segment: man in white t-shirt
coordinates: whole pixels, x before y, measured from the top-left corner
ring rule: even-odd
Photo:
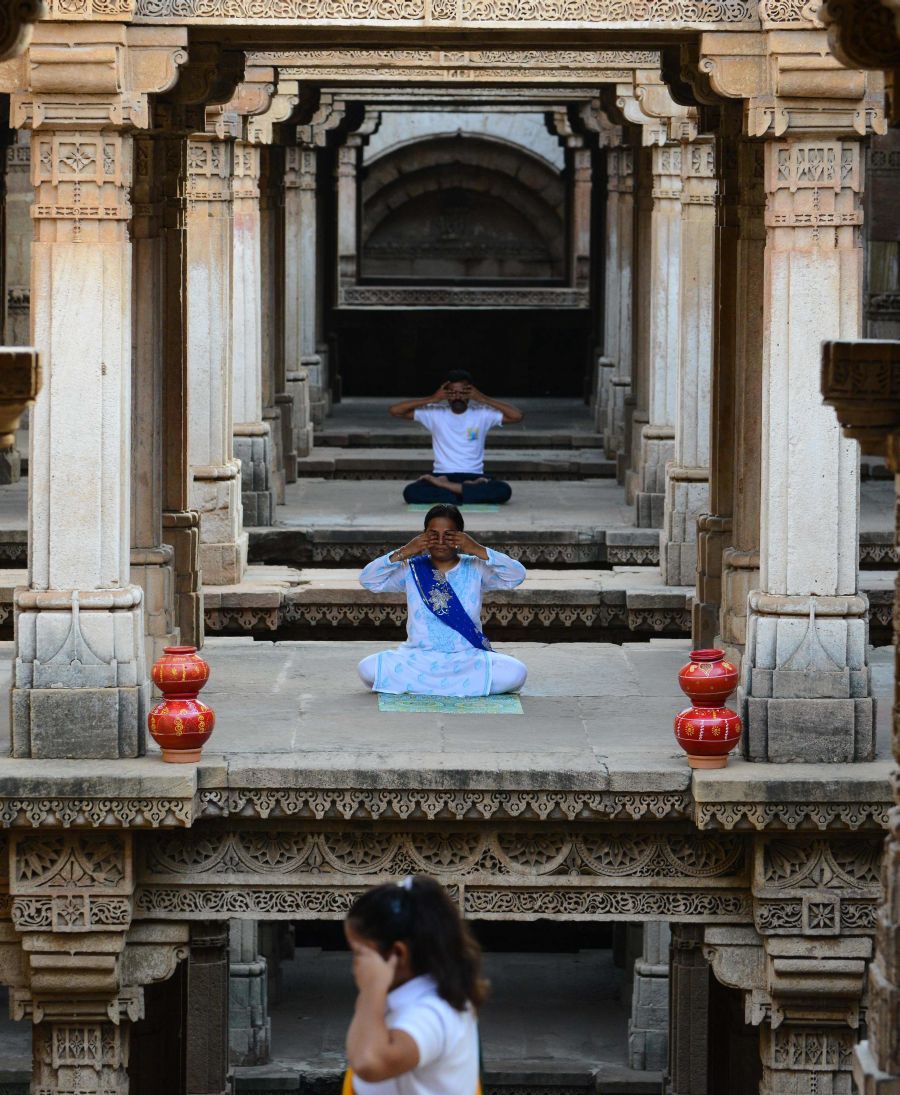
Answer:
[[[403,493],[405,501],[410,504],[467,503],[505,503],[512,493],[509,484],[484,475],[484,455],[486,435],[493,427],[521,422],[524,416],[518,408],[483,395],[475,388],[471,375],[463,370],[452,370],[435,395],[401,402],[390,407],[391,416],[419,421],[431,434],[434,462],[432,472],[407,485]]]

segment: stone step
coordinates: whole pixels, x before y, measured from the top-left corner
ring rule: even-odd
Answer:
[[[568,567],[590,565],[601,567],[622,566],[657,566],[659,561],[659,530],[626,528],[600,529],[565,529],[557,531],[530,528],[476,532],[479,541],[528,565]],[[362,565],[411,539],[411,528],[389,528],[276,526],[249,530],[249,556],[251,563],[287,565]]]
[[[421,449],[428,436],[423,428],[412,424],[399,425],[391,429],[385,428],[348,427],[332,424],[330,419],[324,427],[315,429],[314,440],[316,447],[362,449]],[[586,449],[601,450],[603,442],[601,435],[589,429],[556,430],[505,427],[490,432],[486,439],[486,447],[493,451],[516,449]]]
[[[297,460],[298,477],[355,480],[415,479],[432,469],[432,449],[421,447],[421,436],[418,447],[405,449],[394,446],[364,449],[348,447],[315,447],[309,456]],[[586,478],[615,478],[615,462],[607,459],[599,449],[552,449],[540,450],[523,447],[491,451],[486,462],[488,474],[510,480],[578,480]]]
[[[498,641],[622,641],[639,636],[689,637],[694,588],[665,586],[657,570],[619,567],[609,570],[530,570],[526,581],[517,590],[486,593],[482,620],[487,634]],[[205,621],[208,634],[251,635],[269,639],[404,638],[407,602],[403,594],[376,594],[360,587],[356,568],[322,569],[252,566],[239,586],[204,586]],[[894,595],[892,573],[882,572],[868,575],[863,587],[870,600],[870,640],[876,643],[889,641]]]
[[[622,569],[610,571],[531,571],[520,589],[485,594],[483,620],[490,637],[500,640],[559,641],[621,641],[636,634],[682,637],[689,635],[693,594],[691,587],[664,587],[658,572],[646,568]],[[373,593],[359,586],[357,568],[301,570],[285,567],[252,566],[239,586],[204,586],[205,620],[208,634],[243,635],[285,639],[334,638],[404,638],[407,600],[403,594]]]
[[[659,1072],[633,1070],[619,1065],[600,1063],[591,1069],[544,1064],[540,1067],[502,1062],[494,1063],[488,1060],[485,1066],[483,1095],[660,1095],[662,1079]],[[343,1073],[340,1067],[312,1066],[303,1062],[278,1064],[252,1067],[239,1067],[232,1070],[232,1095],[340,1095]]]

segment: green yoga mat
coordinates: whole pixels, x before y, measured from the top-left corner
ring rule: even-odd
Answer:
[[[461,504],[457,507],[462,510],[476,512],[496,512],[500,509],[498,504]],[[407,512],[426,512],[432,508],[432,504],[407,504]]]
[[[408,693],[398,694],[378,693],[379,711],[384,712],[401,713],[476,714],[512,715],[522,715],[523,711],[519,696],[515,694],[506,694],[475,697],[448,697],[417,695]]]

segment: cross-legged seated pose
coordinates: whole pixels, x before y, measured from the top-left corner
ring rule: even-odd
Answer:
[[[481,595],[484,590],[514,589],[525,579],[525,568],[514,559],[481,545],[464,532],[463,517],[454,505],[438,504],[425,515],[424,531],[403,547],[366,565],[359,578],[364,588],[377,592],[405,592],[408,600],[407,641],[397,649],[368,656],[359,663],[358,671],[363,682],[374,691],[399,694],[405,692],[436,696],[467,697],[518,691],[525,683],[527,668],[514,657],[494,652],[481,630]]]
[[[520,409],[483,395],[474,387],[471,375],[464,370],[452,370],[435,395],[403,401],[390,407],[391,415],[420,422],[432,434],[433,473],[424,475],[403,490],[406,503],[505,503],[512,493],[509,484],[484,475],[484,454],[486,435],[495,426],[519,423],[524,417]]]

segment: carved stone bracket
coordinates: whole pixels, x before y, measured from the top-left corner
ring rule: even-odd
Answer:
[[[710,93],[726,98],[740,98],[746,100],[745,129],[748,136],[831,133],[860,134],[886,131],[883,75],[845,68],[829,49],[825,29],[773,29],[767,33],[703,34],[701,40],[697,69],[697,84],[707,83]]]
[[[827,342],[823,344],[822,379],[821,384],[824,401],[834,408],[845,435],[858,441],[865,455],[888,456],[888,437],[900,429],[900,343],[880,340],[860,340],[853,342]]]
[[[18,2],[4,4],[0,10],[0,61],[20,55],[25,51],[31,38],[33,26],[39,19],[45,18],[48,12],[46,0],[18,0]]]

